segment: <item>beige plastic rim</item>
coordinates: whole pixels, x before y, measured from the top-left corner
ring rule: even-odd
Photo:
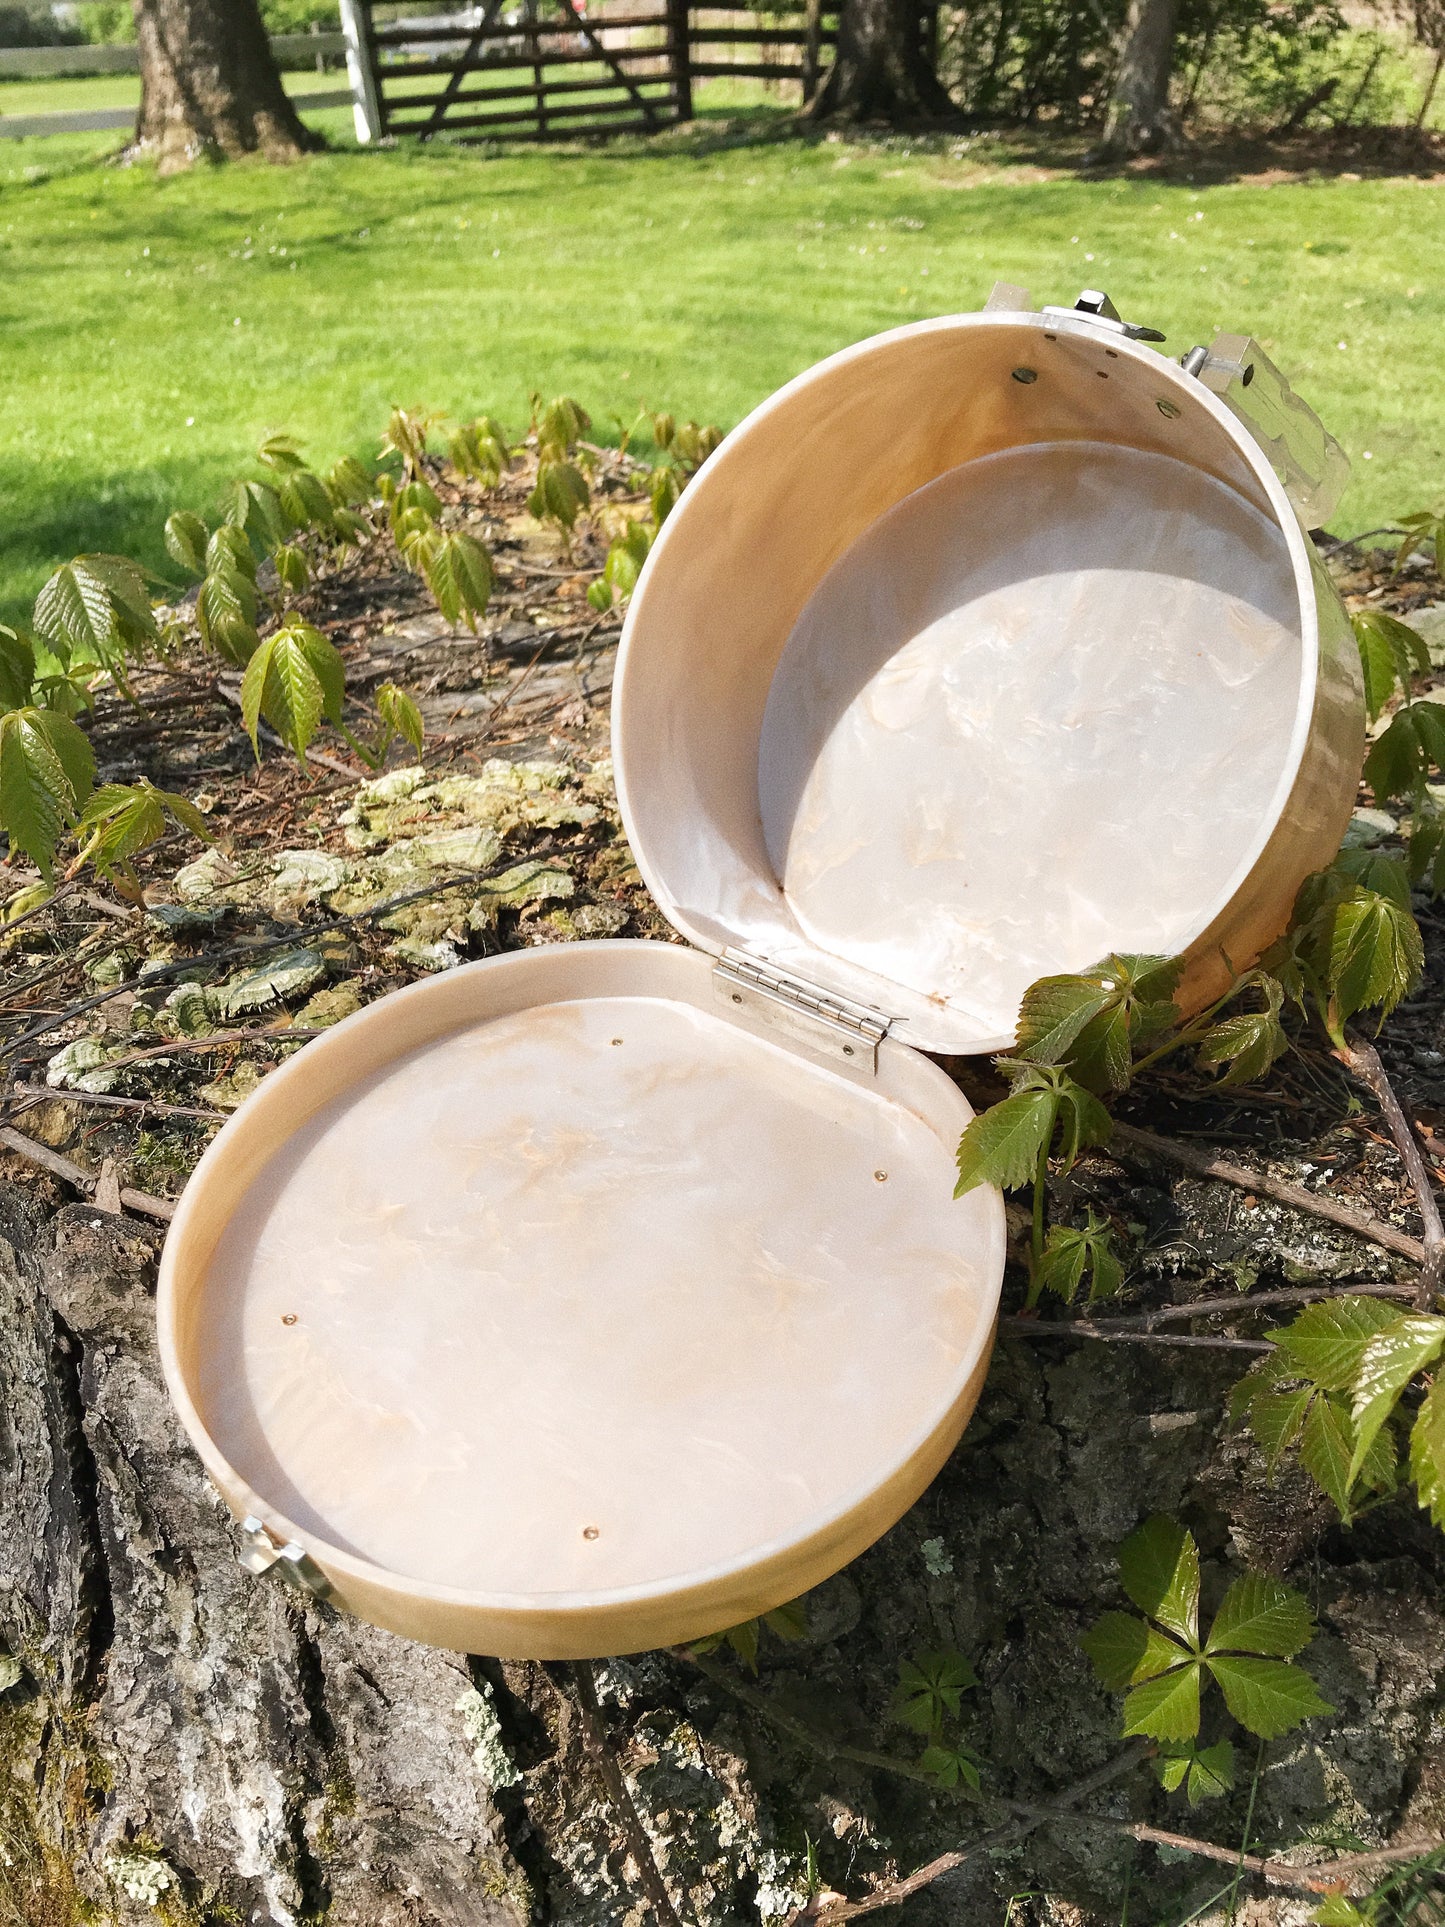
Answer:
[[[459,1650],[538,1658],[597,1656],[665,1645],[736,1623],[798,1595],[857,1555],[914,1503],[954,1446],[978,1397],[991,1346],[1004,1258],[1003,1202],[992,1190],[950,1199],[952,1155],[971,1110],[949,1078],[920,1055],[885,1040],[874,1080],[822,1068],[716,999],[709,959],[674,945],[611,942],[550,947],[499,957],[412,985],[357,1014],[273,1072],[213,1142],[188,1185],[166,1243],[157,1298],[161,1363],[184,1426],[232,1510],[307,1548],[344,1608],[396,1633]]]
[[[1185,954],[1184,1005],[1204,1003],[1283,929],[1301,879],[1333,857],[1353,803],[1365,729],[1358,662],[1347,619],[1263,453],[1222,402],[1170,360],[1081,319],[986,313],[923,322],[863,342],[805,372],[753,413],[705,465],[663,527],[631,602],[614,685],[613,740],[622,813],[636,859],[658,904],[685,938],[711,952],[734,946],[888,1013],[897,1037],[926,1050],[961,1054],[1008,1046],[1022,989],[1041,974],[1086,967],[1112,948]]]

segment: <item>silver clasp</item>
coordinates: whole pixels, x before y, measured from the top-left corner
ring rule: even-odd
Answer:
[[[258,1575],[270,1573],[302,1592],[323,1600],[331,1598],[334,1590],[325,1574],[298,1541],[280,1542],[257,1516],[249,1515],[240,1523],[243,1545],[237,1559],[244,1569]]]

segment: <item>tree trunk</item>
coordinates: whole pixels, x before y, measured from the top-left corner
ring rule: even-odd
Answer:
[[[142,85],[137,144],[156,153],[163,173],[184,167],[204,153],[234,158],[258,152],[270,161],[290,161],[318,143],[303,125],[286,95],[269,44],[256,0],[132,0]]]
[[[1178,0],[1130,0],[1122,52],[1106,119],[1103,148],[1106,154],[1127,155],[1157,151],[1178,144],[1180,130],[1168,104]]]
[[[957,118],[957,111],[924,53],[921,0],[843,0],[835,61],[809,111],[810,118],[878,122],[899,126]]]

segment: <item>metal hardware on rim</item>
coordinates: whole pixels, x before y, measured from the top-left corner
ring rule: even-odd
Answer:
[[[301,1591],[320,1599],[330,1599],[333,1589],[325,1574],[299,1542],[294,1541],[278,1544],[274,1536],[258,1517],[249,1514],[239,1525],[244,1545],[237,1558],[243,1568],[257,1575],[270,1573]]]
[[[811,1053],[865,1074],[877,1074],[877,1046],[887,1034],[891,1020],[880,1010],[850,1000],[739,951],[726,949],[713,970],[714,993],[720,1003],[731,1005],[781,1031]]]
[[[1041,312],[1046,316],[1074,321],[1087,320],[1127,339],[1157,343],[1167,339],[1163,333],[1145,325],[1123,321],[1111,299],[1103,291],[1087,289],[1082,291],[1073,307],[1045,306]]]
[[[1306,529],[1322,528],[1337,507],[1349,479],[1350,465],[1344,451],[1251,336],[1220,333],[1207,348],[1197,345],[1182,358],[1180,365],[1226,404],[1261,446]]]

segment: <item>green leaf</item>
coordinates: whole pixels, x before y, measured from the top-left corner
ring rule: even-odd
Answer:
[[[979,1185],[994,1185],[1006,1190],[1032,1183],[1042,1150],[1051,1140],[1058,1111],[1058,1093],[1046,1088],[1018,1092],[974,1117],[964,1132],[957,1151],[958,1179],[954,1197],[960,1197]]]
[[[477,480],[487,487],[493,487],[508,466],[509,452],[505,431],[491,418],[484,417],[458,428],[449,441],[448,458],[452,466],[462,474]]]
[[[283,544],[274,551],[272,559],[279,581],[290,594],[299,595],[309,586],[311,571],[305,552],[298,544]]]
[[[1328,1896],[1321,1902],[1310,1917],[1316,1927],[1370,1927],[1369,1917],[1359,1909],[1353,1901],[1342,1893]]]
[[[945,1719],[959,1714],[962,1693],[979,1684],[976,1675],[966,1659],[954,1650],[921,1653],[915,1661],[901,1661],[892,1707],[893,1717],[924,1734],[935,1733]]]
[[[1176,1522],[1161,1515],[1154,1515],[1124,1542],[1119,1557],[1121,1584],[1134,1604],[1193,1649],[1198,1648],[1199,1564],[1197,1547],[1191,1534]],[[1186,1737],[1182,1735],[1161,1735],[1157,1737]]]
[[[1379,1007],[1383,1019],[1415,988],[1424,970],[1424,952],[1420,931],[1409,911],[1383,896],[1364,892],[1340,905],[1334,913],[1328,980],[1337,1043],[1342,1041],[1344,1024],[1361,1009]]]
[[[1234,1783],[1234,1748],[1230,1742],[1222,1741],[1201,1749],[1194,1741],[1161,1745],[1154,1769],[1166,1791],[1175,1791],[1184,1785],[1191,1806],[1198,1806],[1204,1799],[1219,1797],[1231,1790]]]
[[[281,511],[292,529],[301,530],[314,527],[328,529],[333,523],[333,505],[330,494],[321,478],[309,469],[302,467],[287,474],[279,485],[278,496]]]
[[[1216,1615],[1204,1648],[1208,1654],[1226,1650],[1292,1659],[1314,1636],[1314,1623],[1304,1598],[1269,1575],[1247,1573],[1230,1585]]]
[[[114,669],[119,649],[127,642],[154,635],[155,627],[142,572],[127,559],[98,554],[81,556],[57,569],[43,586],[34,606],[34,631],[62,663],[68,663],[73,656]]]
[[[918,1762],[920,1768],[931,1775],[940,1787],[956,1788],[961,1782],[976,1792],[980,1790],[981,1780],[977,1763],[961,1746],[951,1747],[932,1744],[925,1749]]]
[[[277,433],[267,437],[260,445],[258,455],[261,462],[284,476],[306,467],[297,442],[289,434]]]
[[[107,875],[164,834],[166,814],[205,842],[213,841],[204,820],[187,798],[158,788],[143,778],[137,785],[107,785],[91,797],[78,826],[84,837],[79,855]]]
[[[1338,1396],[1322,1395],[1314,1398],[1306,1418],[1301,1437],[1300,1458],[1307,1472],[1334,1502],[1343,1519],[1348,1523],[1351,1513],[1349,1497],[1351,1487],[1350,1468],[1353,1451],[1354,1435],[1347,1405]]]
[[[769,1611],[762,1615],[764,1625],[780,1639],[786,1642],[794,1642],[806,1637],[809,1626],[807,1605],[805,1598],[797,1598]]]
[[[328,471],[324,480],[334,510],[340,507],[356,507],[370,500],[375,490],[373,478],[357,458],[348,456],[341,459]]]
[[[49,880],[62,828],[85,804],[93,782],[94,764],[88,740],[73,722],[57,713],[30,707],[0,715],[0,825],[13,847],[24,851]]]
[[[410,743],[418,756],[422,753],[424,734],[423,718],[414,700],[392,682],[386,682],[377,689],[375,699],[378,712],[388,732],[401,735]]]
[[[1020,1018],[1018,1052],[1025,1061],[1063,1063],[1079,1083],[1092,1091],[1121,1090],[1128,1084],[1135,1047],[1171,1028],[1178,1015],[1171,1001],[1182,967],[1180,959],[1153,955],[1113,954],[1087,972],[1041,980],[1026,992]]]
[[[484,612],[492,589],[492,567],[489,552],[470,535],[460,531],[442,533],[429,548],[423,565],[426,578],[441,611],[448,622],[454,625],[462,619],[475,634],[478,619]]]
[[[655,527],[660,530],[680,496],[682,489],[682,481],[676,469],[666,463],[653,469],[649,484],[649,497],[652,519]]]
[[[1351,1484],[1359,1471],[1374,1440],[1404,1390],[1417,1373],[1437,1359],[1445,1347],[1445,1318],[1421,1314],[1403,1316],[1391,1328],[1378,1332],[1367,1344],[1355,1381],[1352,1414],[1355,1436],[1349,1474]]]
[[[1393,798],[1410,796],[1422,786],[1429,770],[1426,754],[1416,723],[1415,705],[1408,705],[1397,712],[1385,730],[1371,745],[1364,763],[1363,776],[1379,803],[1384,803]]]
[[[1397,686],[1408,696],[1411,675],[1428,673],[1430,664],[1427,646],[1416,631],[1403,622],[1381,610],[1370,610],[1354,616],[1353,626],[1362,664],[1367,708],[1371,722],[1378,716]]]
[[[241,570],[219,559],[202,582],[197,599],[197,622],[203,640],[207,646],[238,666],[250,662],[257,643],[256,617],[258,604],[254,580]]]
[[[1123,1269],[1112,1249],[1108,1221],[1096,1215],[1090,1206],[1084,1227],[1072,1228],[1055,1224],[1050,1228],[1038,1266],[1038,1284],[1071,1303],[1086,1273],[1090,1277],[1089,1303],[1113,1296],[1123,1282]]]
[[[1277,981],[1263,973],[1251,973],[1248,985],[1259,990],[1266,1002],[1262,1011],[1238,1015],[1221,1021],[1204,1034],[1197,1052],[1200,1065],[1215,1066],[1226,1063],[1229,1067],[1220,1081],[1224,1086],[1237,1086],[1262,1077],[1289,1046],[1279,1018],[1285,993]]]
[[[1200,1718],[1200,1662],[1192,1660],[1136,1687],[1125,1698],[1123,1710],[1123,1737],[1141,1736],[1168,1741],[1190,1740],[1198,1733]]]
[[[1429,1512],[1432,1524],[1445,1530],[1445,1379],[1437,1379],[1425,1396],[1417,1414],[1410,1438],[1410,1472],[1415,1483],[1419,1505]]]
[[[1024,993],[1016,1034],[1016,1049],[1019,1057],[1042,1062],[1061,1062],[1085,1025],[1109,1004],[1112,993],[1103,989],[1093,977],[1062,975],[1036,980]]]
[[[1188,1658],[1187,1652],[1155,1627],[1133,1615],[1112,1611],[1104,1613],[1079,1639],[1102,1683],[1118,1692],[1158,1676]]]
[[[1400,856],[1377,849],[1347,849],[1340,852],[1333,867],[1337,873],[1350,879],[1361,889],[1386,896],[1406,910],[1410,909],[1410,880],[1405,861]]]
[[[257,571],[256,555],[243,531],[224,522],[208,539],[205,556],[206,572],[237,572],[254,583]]]
[[[1275,1738],[1314,1716],[1334,1712],[1333,1706],[1323,1700],[1309,1674],[1300,1667],[1282,1660],[1241,1655],[1217,1655],[1207,1658],[1207,1666],[1222,1690],[1230,1712],[1248,1731],[1263,1739]]]
[[[258,553],[267,554],[285,539],[287,524],[276,489],[266,483],[246,480],[236,482],[232,488],[226,510],[226,522],[244,532]]]
[[[1284,1453],[1300,1436],[1311,1400],[1315,1395],[1313,1387],[1307,1385],[1290,1391],[1276,1392],[1258,1390],[1250,1403],[1249,1418],[1251,1428],[1269,1471],[1275,1470]]]
[[[33,643],[27,633],[0,622],[0,711],[22,708],[30,704],[36,669]]]
[[[552,521],[570,534],[580,513],[590,503],[590,493],[586,480],[574,464],[562,460],[544,459],[539,465],[535,486],[527,501],[528,510],[539,521]]]
[[[243,721],[259,758],[258,727],[262,716],[304,764],[305,753],[323,716],[339,725],[344,695],[344,668],[336,648],[311,625],[294,618],[260,643],[248,663],[241,690]]]
[[[591,417],[573,398],[562,396],[539,408],[534,402],[534,423],[539,453],[544,459],[561,463],[575,444],[591,425]]]
[[[203,575],[206,570],[207,526],[200,517],[188,511],[181,510],[171,514],[164,525],[164,543],[167,553],[180,567],[197,576]]]
[[[1328,1391],[1351,1390],[1369,1344],[1376,1335],[1399,1324],[1406,1314],[1398,1307],[1373,1297],[1345,1295],[1305,1307],[1287,1327],[1273,1329],[1265,1335],[1277,1345],[1282,1361],[1288,1365],[1291,1376],[1305,1377]]]

